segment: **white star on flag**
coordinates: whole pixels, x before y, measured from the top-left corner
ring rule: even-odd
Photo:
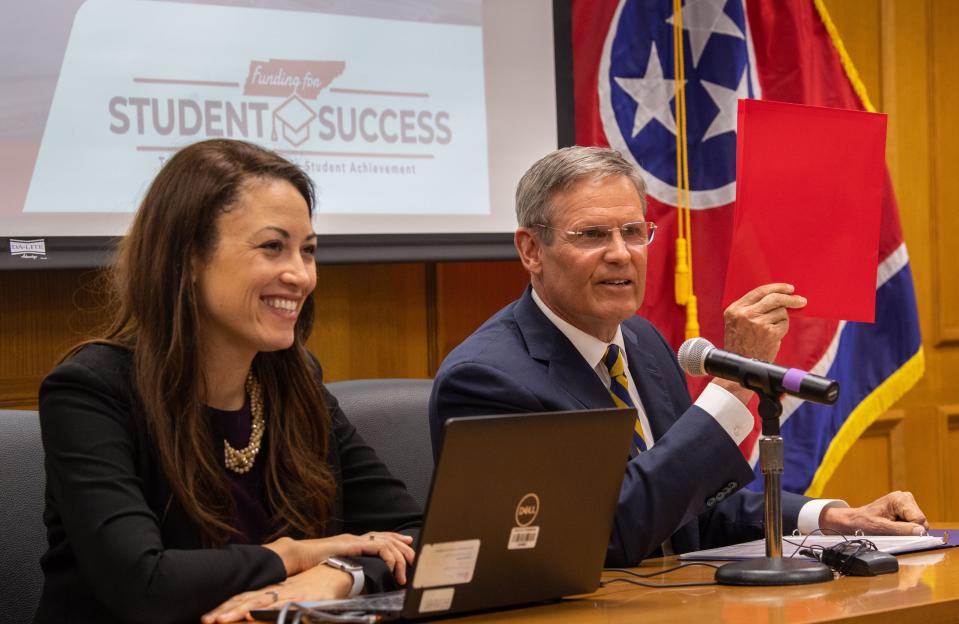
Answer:
[[[704,80],[699,81],[710,97],[719,109],[702,138],[702,143],[711,138],[730,131],[735,132],[737,127],[738,99],[748,98],[748,78],[746,69],[744,66],[737,89],[733,90]]]
[[[704,49],[712,33],[724,34],[745,40],[745,36],[738,26],[723,10],[727,0],[690,0],[682,9],[683,29],[689,32],[690,45],[693,53],[693,67],[697,67]],[[665,21],[673,25],[673,16]]]
[[[637,104],[632,132],[632,137],[637,136],[642,129],[654,119],[675,135],[677,131],[670,103],[675,97],[675,80],[665,79],[655,43],[653,42],[645,74],[643,78],[636,78],[614,77],[617,83]]]

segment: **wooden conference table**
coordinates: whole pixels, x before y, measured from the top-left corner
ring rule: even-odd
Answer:
[[[843,577],[831,582],[791,587],[751,587],[709,586],[669,589],[639,587],[622,583],[614,583],[592,594],[554,604],[457,618],[456,622],[595,623],[640,622],[644,624],[675,622],[799,623],[829,621],[887,623],[918,622],[922,624],[959,623],[959,547],[900,556],[900,572],[873,577]],[[671,583],[713,580],[713,569],[696,566],[661,577]],[[678,559],[670,557],[646,561],[636,570],[648,572],[676,565]],[[604,573],[605,580],[624,574]]]

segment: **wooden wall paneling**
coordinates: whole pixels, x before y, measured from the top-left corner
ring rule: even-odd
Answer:
[[[37,396],[39,388],[39,382],[43,375],[5,375],[0,378],[0,409],[33,410],[37,408]]]
[[[941,451],[942,463],[938,468],[943,472],[942,487],[942,496],[943,506],[940,518],[943,520],[959,522],[959,404],[940,406],[939,410],[941,441]],[[952,526],[956,526],[953,522]]]
[[[866,504],[894,489],[907,489],[906,456],[907,452],[903,425],[905,417],[904,410],[895,409],[888,412],[876,420],[863,434],[849,451],[823,492],[825,497],[844,499],[853,506]]]
[[[934,165],[937,143],[955,142],[959,137],[945,135],[937,127],[935,110],[941,105],[934,93],[942,79],[935,67],[954,66],[955,58],[943,59],[939,48],[952,34],[937,36],[933,9],[935,2],[925,1],[906,4],[883,0],[884,23],[888,21],[894,52],[884,57],[897,107],[894,140],[898,158],[894,178],[897,188],[904,234],[908,242],[919,307],[927,369],[925,377],[900,404],[912,413],[906,428],[911,452],[908,458],[910,477],[909,487],[931,517],[944,519],[948,501],[942,497],[944,481],[950,477],[944,470],[938,406],[959,400],[953,377],[959,363],[958,353],[939,347],[941,309],[957,306],[955,298],[937,285],[941,269],[949,267],[949,253],[943,256],[937,248],[937,237],[948,236],[940,224]]]
[[[402,264],[322,265],[318,268],[318,283],[314,294],[316,302],[316,324],[308,345],[323,363],[326,382],[349,379],[404,377],[424,378],[429,376],[427,346],[428,308],[425,264]]]
[[[930,109],[931,161],[933,227],[932,231],[933,269],[933,286],[942,303],[933,308],[935,341],[938,346],[959,345],[959,280],[953,252],[959,232],[959,212],[956,199],[959,195],[959,178],[956,174],[959,162],[959,73],[955,62],[959,57],[959,39],[955,36],[959,25],[959,2],[942,0],[931,3],[929,16],[930,42],[929,48],[930,76],[930,88],[928,96]]]
[[[890,120],[887,138],[887,160],[896,192],[903,232],[908,247],[919,312],[927,371],[924,377],[898,405],[908,413],[905,429],[909,452],[906,460],[909,477],[904,487],[912,492],[930,517],[941,518],[943,509],[941,459],[936,407],[941,400],[943,373],[940,355],[934,347],[935,308],[941,304],[933,279],[934,254],[932,243],[935,231],[930,170],[930,148],[932,143],[929,92],[931,87],[929,2],[924,0],[908,3],[883,0],[881,6],[883,42],[882,56],[884,104]]]
[[[50,371],[67,349],[84,339],[88,338],[105,323],[108,316],[103,297],[96,294],[95,278],[99,275],[96,271],[59,270],[55,271],[12,271],[0,272],[0,407],[11,409],[35,409],[40,380]]]
[[[882,69],[882,40],[880,10],[880,0],[826,0],[825,5],[858,72],[866,88],[870,98],[877,109],[883,110]]]
[[[931,392],[920,394],[913,392],[897,404],[908,413],[903,426],[905,436],[906,452],[905,462],[907,477],[906,481],[900,488],[912,492],[930,519],[941,520],[945,518],[944,511],[946,501],[942,498],[943,481],[950,477],[944,470],[946,459],[942,452],[942,432],[939,424],[941,420],[935,394]],[[937,371],[929,371],[926,375],[927,379],[937,376]]]
[[[521,295],[530,279],[518,260],[496,262],[450,262],[438,264],[436,268],[436,336],[435,347],[438,351],[435,358],[437,365],[456,346],[498,310]]]
[[[424,278],[425,270],[422,264],[322,266],[318,268],[317,304],[317,322],[308,346],[320,357],[328,380],[374,377],[427,377],[427,302]],[[0,342],[2,349],[0,360],[0,408],[34,408],[40,381],[69,347],[92,334],[109,316],[103,306],[104,299],[81,285],[90,283],[95,273],[87,271],[12,271],[0,273]]]
[[[931,258],[929,241],[933,240],[930,188],[929,61],[928,3],[923,0],[907,3],[884,0],[882,4],[883,60],[884,110],[889,113],[889,127],[887,135],[887,158],[896,194],[903,231],[910,253],[910,260],[919,304],[921,327],[926,338],[933,326],[931,313],[934,307],[934,293],[931,288]]]
[[[929,21],[929,3],[924,0],[906,3],[893,0],[827,0],[827,6],[876,108],[889,114],[887,161],[900,210],[900,217],[910,256],[924,338],[927,366],[926,376],[898,405],[902,419],[886,436],[874,427],[855,445],[826,488],[827,495],[851,496],[850,502],[867,502],[868,497],[882,493],[883,479],[888,478],[888,487],[912,490],[929,517],[942,517],[942,458],[936,405],[940,402],[947,370],[957,370],[958,361],[950,366],[935,349],[931,335],[935,330],[934,311],[943,304],[932,275],[933,256],[930,241],[934,240],[930,148],[936,139],[930,125],[932,76],[929,57],[941,37],[951,35],[947,29],[934,34]],[[937,139],[957,141],[956,134]],[[889,455],[895,448],[897,460],[893,462]],[[954,57],[945,56],[946,62],[954,63]],[[869,495],[861,496],[864,487]]]

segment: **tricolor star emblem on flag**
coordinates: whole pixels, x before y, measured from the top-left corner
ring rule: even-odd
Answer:
[[[677,106],[676,82],[684,87],[693,280],[701,335],[718,345],[722,345],[722,300],[736,192],[736,101],[742,97],[861,110],[874,110],[850,60],[844,51],[823,5],[815,0],[691,0],[681,3],[682,47],[682,80],[674,57],[674,4],[669,0],[574,0],[572,10],[577,144],[611,146],[636,163],[649,186],[649,219],[659,226],[656,244],[650,247],[645,301],[638,313],[650,319],[676,348],[685,339],[686,316],[674,293],[678,220],[677,130],[682,109]],[[924,365],[913,284],[892,187],[887,174],[883,196],[880,240],[877,252],[876,315],[874,324],[793,317],[777,361],[839,380],[843,391],[836,406],[822,406],[786,398],[782,430],[787,456],[783,484],[786,490],[818,496],[844,455],[862,432],[923,376]],[[740,447],[755,467],[757,429]],[[706,381],[701,378],[689,380],[694,397]],[[761,478],[749,486],[762,489]]]

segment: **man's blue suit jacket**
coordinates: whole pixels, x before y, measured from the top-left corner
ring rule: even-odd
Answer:
[[[606,559],[607,566],[633,565],[652,553],[671,535],[673,551],[680,553],[763,537],[763,495],[740,488],[755,477],[737,446],[712,416],[694,405],[673,352],[659,332],[646,319],[636,316],[621,324],[630,368],[655,438],[654,446],[627,462]],[[614,407],[608,389],[572,344],[538,308],[528,287],[523,296],[497,313],[448,355],[437,373],[430,403],[430,423],[434,454],[438,451],[444,421],[450,417]],[[783,494],[784,533],[795,529],[799,510],[808,499],[799,495]]]

